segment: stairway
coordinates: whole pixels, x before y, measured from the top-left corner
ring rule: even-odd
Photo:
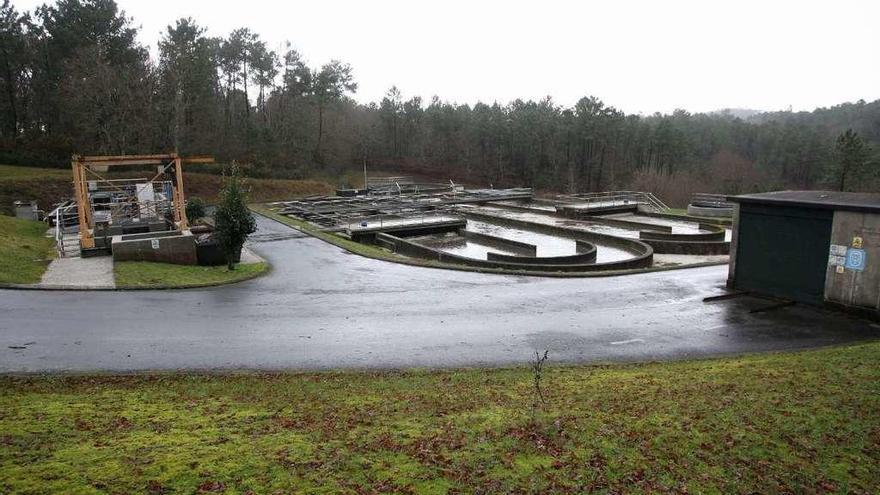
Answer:
[[[63,258],[78,257],[82,256],[81,255],[79,235],[75,232],[70,232],[66,233],[63,233],[57,243],[57,249],[59,257]]]

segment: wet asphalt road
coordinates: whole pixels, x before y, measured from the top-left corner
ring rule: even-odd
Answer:
[[[0,372],[177,370],[181,369],[284,369],[446,367],[525,364],[535,350],[549,349],[553,362],[578,362],[665,360],[745,352],[805,348],[880,337],[880,328],[863,321],[798,305],[765,313],[749,314],[748,309],[768,304],[763,300],[744,298],[705,304],[701,298],[721,293],[728,267],[722,266],[604,278],[559,279],[491,275],[407,266],[358,257],[260,216],[255,249],[274,265],[271,275],[228,287],[179,291],[87,292],[0,291]]]

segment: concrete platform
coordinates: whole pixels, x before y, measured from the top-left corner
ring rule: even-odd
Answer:
[[[240,264],[253,264],[258,263],[266,261],[247,246],[243,246],[241,253]]]
[[[49,288],[75,288],[79,289],[88,288],[98,289],[115,288],[115,281],[113,271],[113,258],[107,256],[84,258],[80,257],[58,258],[52,261],[43,276],[38,286]]]

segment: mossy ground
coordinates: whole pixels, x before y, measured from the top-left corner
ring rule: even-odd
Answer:
[[[880,342],[814,351],[659,364],[544,368],[545,405],[536,408],[529,368],[490,370],[266,374],[0,377],[0,493],[354,493],[799,493],[879,493],[880,480]]]
[[[72,174],[71,169],[53,169],[33,167],[16,166],[6,165],[0,165],[0,181],[22,180],[43,179],[64,179],[71,180]]]
[[[0,215],[0,283],[26,284],[39,282],[49,263],[54,256],[54,239],[44,236],[48,228],[47,223],[17,219],[9,216]]]
[[[234,270],[229,271],[226,266],[197,266],[179,265],[163,263],[127,261],[114,263],[114,274],[117,288],[144,288],[155,287],[162,288],[207,285],[231,283],[253,278],[265,272],[268,268],[268,264],[264,262],[248,264],[237,264]]]
[[[11,213],[12,200],[37,200],[40,207],[45,210],[50,209],[53,204],[72,197],[71,169],[61,169],[0,165],[0,213]],[[251,201],[271,201],[316,194],[331,194],[334,189],[328,183],[318,180],[263,179],[249,178],[246,181]],[[199,172],[200,166],[189,166],[184,175],[185,191],[188,197],[199,197],[210,203],[217,201],[222,182],[222,176]],[[109,178],[144,177],[143,172],[130,172],[127,166],[121,169],[104,175]]]
[[[729,227],[732,220],[731,218],[723,217],[703,217],[690,215],[686,208],[670,208],[662,213],[684,217],[691,220],[701,221],[707,223],[713,224],[714,223]]]

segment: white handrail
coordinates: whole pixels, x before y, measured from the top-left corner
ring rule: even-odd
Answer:
[[[58,253],[61,258],[65,257],[65,248],[63,240],[63,222],[61,212],[61,207],[55,209],[56,215],[56,220],[55,218],[56,225],[55,236],[56,246]]]
[[[74,203],[73,205],[61,206],[57,207],[54,211],[55,221],[55,236],[56,247],[59,257],[65,257],[68,255],[73,253],[68,253],[66,248],[64,230],[66,226],[66,214],[77,206]]]
[[[601,192],[574,194],[560,196],[561,198],[579,202],[593,203],[596,202],[609,202],[613,204],[617,202],[627,203],[631,201],[645,204],[659,211],[664,211],[670,208],[657,198],[653,193],[641,191],[606,191]]]

